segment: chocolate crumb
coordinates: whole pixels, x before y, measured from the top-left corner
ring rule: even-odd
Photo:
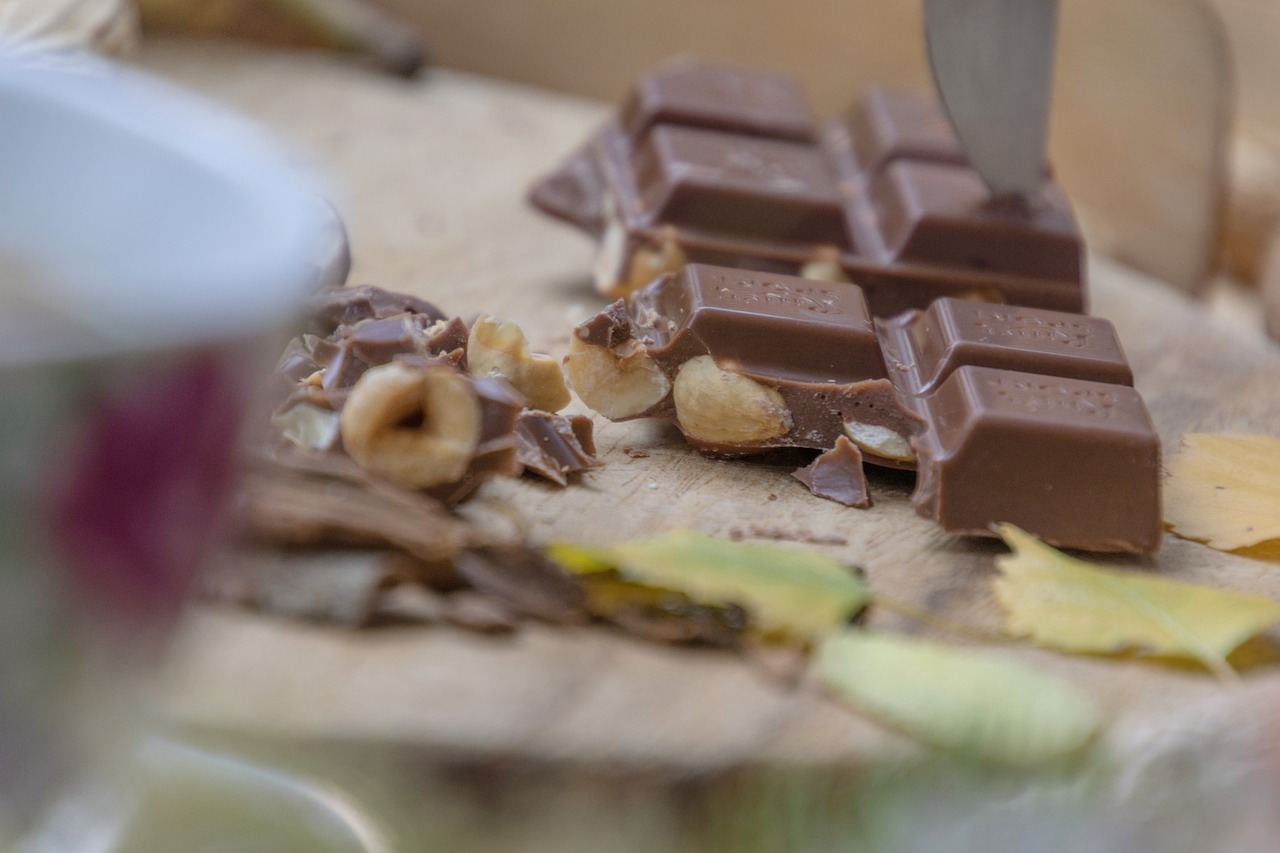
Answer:
[[[863,470],[861,451],[846,437],[840,436],[832,449],[820,455],[809,465],[794,472],[792,476],[806,485],[814,495],[825,498],[849,507],[866,508],[870,506],[866,480]]]

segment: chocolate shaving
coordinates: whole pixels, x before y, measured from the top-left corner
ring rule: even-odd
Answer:
[[[365,320],[382,319],[405,313],[425,315],[431,323],[449,319],[447,315],[432,303],[410,295],[390,291],[371,285],[342,287],[323,290],[315,294],[309,301],[310,311],[320,335],[328,335],[340,326],[352,325]]]
[[[821,454],[809,465],[794,472],[792,476],[807,486],[814,495],[851,507],[866,508],[871,504],[862,463],[862,453],[848,438],[840,436],[832,449]]]
[[[568,417],[535,410],[525,409],[520,415],[515,432],[517,460],[524,468],[562,486],[567,486],[568,476],[603,466],[603,462],[596,457],[590,418],[583,416]]]
[[[582,585],[539,551],[524,545],[511,545],[466,550],[458,554],[453,563],[458,574],[477,590],[500,600],[514,612],[554,624],[581,625],[587,621],[587,613],[584,607],[587,596]]]
[[[369,475],[346,456],[279,449],[246,475],[241,495],[240,516],[245,535],[252,540],[280,545],[316,546],[325,545],[399,548],[420,559],[431,562],[450,560],[464,547],[479,543],[479,533],[433,498]]]
[[[514,632],[519,627],[519,617],[500,601],[484,594],[470,591],[462,591],[446,597],[443,601],[443,617],[452,624],[470,630],[488,634],[502,634]]]

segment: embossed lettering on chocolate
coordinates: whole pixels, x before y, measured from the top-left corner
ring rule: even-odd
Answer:
[[[689,262],[850,281],[861,286],[874,316],[886,317],[948,295],[1077,312],[1085,310],[1081,242],[1066,196],[1052,181],[1030,203],[993,202],[980,178],[967,163],[936,102],[875,88],[842,117],[817,122],[811,115],[799,87],[787,75],[685,59],[660,66],[640,79],[620,112],[569,159],[530,190],[532,204],[601,240],[595,271],[600,291],[620,297]]]
[[[1140,395],[1128,386],[964,365],[956,369],[933,393],[921,399],[929,427],[915,442],[919,457],[918,478],[912,500],[918,511],[953,532],[987,534],[995,521],[1012,522],[1052,544],[1089,550],[1151,552],[1158,548],[1162,534],[1159,487],[1160,444]]]

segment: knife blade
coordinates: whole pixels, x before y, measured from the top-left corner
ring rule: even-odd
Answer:
[[[1059,0],[924,0],[926,44],[934,82],[947,114],[971,162],[995,196],[1017,195],[1029,198],[1037,194],[1045,178],[1045,156]]]

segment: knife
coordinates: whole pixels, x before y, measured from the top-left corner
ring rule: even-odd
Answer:
[[[934,83],[956,133],[970,161],[996,197],[1013,195],[1030,198],[1038,194],[1046,175],[1045,154],[1059,0],[924,0],[926,42]]]

